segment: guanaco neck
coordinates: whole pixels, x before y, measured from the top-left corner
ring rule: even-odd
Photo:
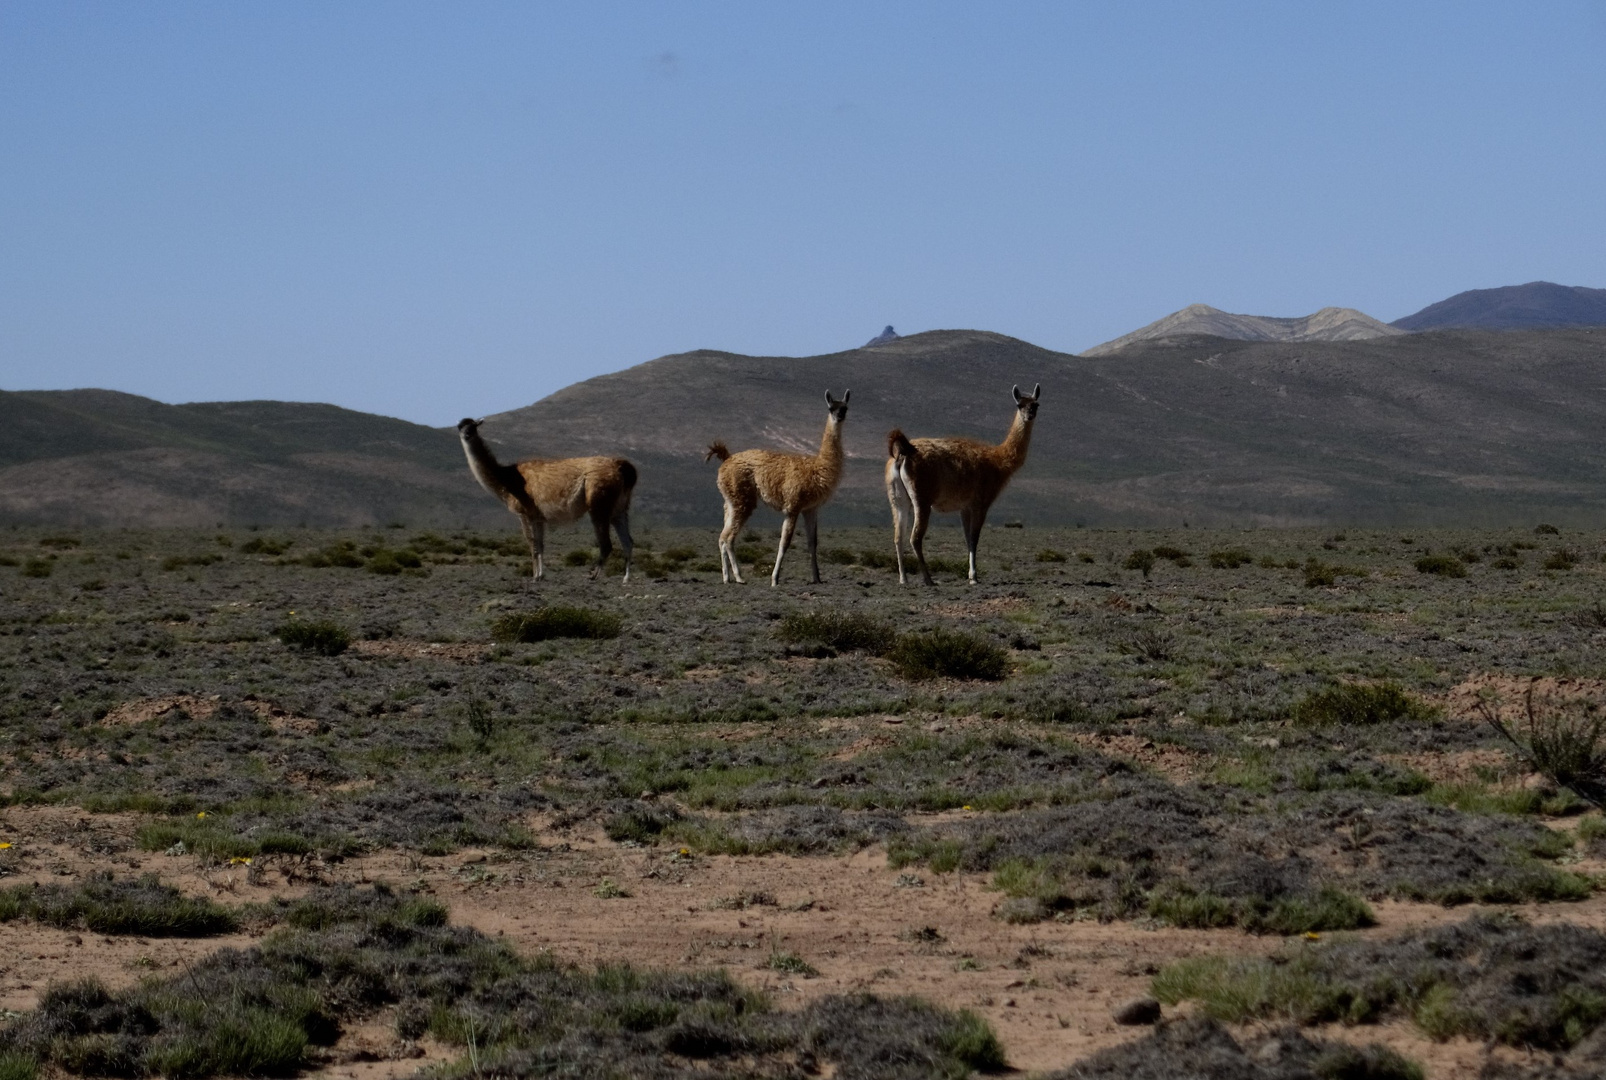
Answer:
[[[829,415],[823,435],[818,459],[822,474],[834,485],[842,472],[844,457],[841,442],[841,425],[835,415]]]
[[[460,432],[465,453],[473,475],[488,492],[505,501],[511,497],[522,502],[523,487],[522,478],[515,467],[500,464],[476,429]]]
[[[1012,474],[1024,465],[1026,461],[1034,420],[1024,420],[1018,410],[1011,427],[1004,440],[996,449],[996,459],[1000,466]]]

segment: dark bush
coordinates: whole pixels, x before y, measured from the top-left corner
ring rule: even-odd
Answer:
[[[843,548],[830,548],[822,550],[819,557],[828,564],[843,565],[852,565],[858,561],[858,557],[852,550]]]
[[[1460,559],[1452,555],[1430,555],[1423,555],[1415,561],[1415,568],[1422,573],[1454,578],[1464,578],[1467,573],[1465,565]]]
[[[1145,578],[1149,577],[1156,561],[1153,551],[1146,549],[1139,549],[1131,552],[1123,564],[1125,569],[1141,571]]]
[[[1574,567],[1577,561],[1576,553],[1567,549],[1557,549],[1546,558],[1543,564],[1544,568],[1550,570],[1568,570]]]
[[[109,873],[90,877],[79,886],[50,885],[21,885],[0,891],[0,922],[21,917],[60,928],[81,928],[108,935],[124,934],[157,937],[196,937],[231,932],[239,925],[234,913],[208,900],[186,897],[175,888],[161,883],[153,874],[134,881],[116,879]]]
[[[1338,724],[1367,725],[1424,719],[1430,714],[1429,708],[1394,683],[1375,684],[1344,684],[1311,693],[1294,706],[1292,717],[1297,723],[1314,726]]]
[[[973,680],[1001,680],[1008,674],[1009,661],[1007,652],[989,641],[968,633],[939,628],[901,636],[887,655],[900,675],[913,680],[940,677]]]
[[[24,562],[20,572],[24,577],[42,578],[49,577],[53,570],[53,563],[47,559],[31,558]]]
[[[492,637],[497,641],[511,643],[529,643],[558,638],[609,639],[618,637],[622,626],[621,618],[610,613],[569,606],[546,606],[532,612],[510,613],[496,619],[491,626]]]
[[[389,575],[399,574],[406,570],[417,570],[422,568],[422,560],[418,553],[409,549],[394,550],[388,549],[379,549],[370,556],[365,565],[370,572]]]
[[[1340,571],[1336,566],[1325,564],[1314,558],[1310,558],[1304,565],[1304,582],[1307,587],[1330,587],[1336,584],[1337,577]]]
[[[1250,564],[1254,561],[1252,556],[1249,552],[1239,549],[1224,549],[1210,552],[1209,557],[1210,567],[1218,569],[1234,569]]]
[[[346,651],[351,641],[351,633],[333,621],[289,619],[275,630],[275,635],[287,646],[327,656],[336,656]]]
[[[1039,551],[1036,556],[1036,561],[1048,563],[1063,563],[1067,562],[1067,557],[1063,553],[1053,549],[1046,548]]]
[[[896,636],[895,630],[889,625],[864,615],[835,609],[790,612],[781,620],[776,632],[781,639],[790,643],[806,643],[820,645],[839,652],[861,651],[878,656],[886,654],[893,646]]]
[[[897,570],[897,560],[895,554],[866,549],[860,552],[857,558],[858,564],[867,568],[889,570]],[[913,555],[906,556],[906,561],[912,561]]]
[[[1525,696],[1522,720],[1515,724],[1508,723],[1491,702],[1479,702],[1479,710],[1485,721],[1510,742],[1532,769],[1598,807],[1606,808],[1606,714],[1594,701],[1548,701],[1535,697],[1537,681],[1531,681]]]
[[[242,544],[239,550],[246,554],[260,554],[273,556],[282,555],[291,545],[292,541],[286,540],[277,540],[259,537],[255,537]]]

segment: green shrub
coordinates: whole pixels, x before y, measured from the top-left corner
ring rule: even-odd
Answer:
[[[118,880],[108,873],[92,876],[78,886],[50,885],[21,885],[0,891],[0,921],[22,918],[61,928],[81,928],[107,935],[138,935],[154,937],[196,937],[232,932],[239,924],[234,913],[208,900],[184,896],[177,889],[161,883],[155,875],[147,875],[135,881]]]
[[[1123,564],[1125,569],[1142,571],[1144,578],[1149,577],[1156,560],[1153,551],[1146,549],[1139,549],[1131,552]]]
[[[1432,713],[1428,707],[1395,684],[1386,682],[1379,684],[1343,684],[1309,694],[1294,707],[1292,717],[1297,723],[1313,726],[1340,724],[1351,725],[1366,725],[1424,719]]]
[[[1307,587],[1330,587],[1336,584],[1336,580],[1340,571],[1338,567],[1326,564],[1314,558],[1310,558],[1304,565],[1304,582]]]
[[[45,578],[52,575],[54,564],[47,559],[31,558],[25,561],[20,572],[22,576],[36,578]]]
[[[1455,578],[1464,578],[1467,574],[1465,564],[1458,558],[1452,555],[1430,555],[1423,555],[1415,561],[1415,568],[1422,573]]]
[[[1039,551],[1036,556],[1036,561],[1048,563],[1063,563],[1067,562],[1067,558],[1063,553],[1053,549],[1046,548]]]
[[[954,1021],[940,1039],[939,1045],[949,1054],[974,1070],[985,1073],[1001,1072],[1008,1068],[1003,1046],[985,1019],[967,1010],[960,1010]]]
[[[215,553],[205,553],[203,554],[169,556],[162,561],[161,568],[165,571],[174,571],[187,566],[207,566],[221,561],[221,556]]]
[[[1179,566],[1185,567],[1191,565],[1188,552],[1173,546],[1161,545],[1152,549],[1154,555],[1158,558],[1169,560]]]
[[[36,1080],[40,1063],[30,1055],[12,1052],[0,1052],[0,1080]]]
[[[1550,554],[1543,563],[1543,567],[1548,570],[1569,570],[1577,563],[1577,554],[1569,549],[1557,549]]]
[[[1209,563],[1212,568],[1221,569],[1235,569],[1253,563],[1253,558],[1250,553],[1241,549],[1222,549],[1209,553]]]
[[[989,641],[964,632],[939,628],[901,636],[887,655],[900,675],[913,680],[940,677],[973,680],[1002,680],[1008,673],[1009,661],[1007,652]]]
[[[610,613],[569,606],[546,606],[532,612],[510,613],[496,619],[491,626],[492,637],[499,642],[514,643],[529,643],[558,638],[609,639],[618,637],[622,626],[621,618]]]
[[[1516,724],[1507,723],[1490,702],[1480,702],[1478,708],[1485,721],[1510,742],[1520,756],[1532,769],[1598,807],[1606,808],[1606,713],[1593,701],[1548,701],[1535,697],[1536,682],[1530,682],[1524,701],[1523,718]]]
[[[370,556],[365,565],[370,572],[387,575],[399,574],[406,570],[417,570],[422,568],[422,560],[418,553],[409,549],[394,550],[386,549],[379,549]]]
[[[884,656],[893,646],[897,634],[891,626],[862,614],[835,609],[790,612],[781,620],[776,632],[783,641],[818,645],[840,652],[859,651]]]
[[[859,565],[873,569],[896,570],[897,566],[896,554],[866,549],[860,552],[857,559]],[[907,556],[907,560],[912,560],[912,556]]]
[[[245,554],[259,554],[275,556],[284,554],[293,542],[289,540],[280,540],[258,537],[254,537],[241,545],[239,550]]]
[[[843,548],[830,548],[821,551],[820,558],[828,564],[841,565],[852,565],[858,561],[858,557],[852,550]]]
[[[1212,928],[1238,926],[1250,932],[1290,935],[1324,931],[1352,930],[1376,925],[1375,915],[1365,901],[1339,890],[1325,887],[1312,896],[1288,896],[1270,900],[1263,898],[1231,899],[1182,887],[1155,892],[1148,902],[1148,914],[1184,928]]]
[[[286,646],[326,656],[336,656],[346,651],[352,641],[348,630],[331,621],[290,619],[278,627],[274,633]]]
[[[590,566],[597,561],[597,551],[593,549],[582,548],[569,551],[562,560],[565,566],[578,568]]]

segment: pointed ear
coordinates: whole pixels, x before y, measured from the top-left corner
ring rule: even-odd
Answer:
[[[843,398],[841,400],[841,404],[847,405],[851,396],[851,389],[845,389]]]
[[[1040,400],[1041,394],[1041,386],[1040,383],[1035,385],[1032,400],[1036,401]]]
[[[1012,386],[1012,396],[1017,405],[1021,405],[1023,399],[1017,384],[1016,386]]]
[[[835,401],[832,396],[831,392],[827,389],[825,392],[825,399],[829,407],[835,404]]]

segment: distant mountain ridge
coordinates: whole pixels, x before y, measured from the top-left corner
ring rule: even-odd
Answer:
[[[1413,331],[1454,328],[1501,329],[1530,329],[1572,326],[1606,326],[1606,290],[1536,281],[1517,286],[1464,291],[1396,321],[1391,325],[1402,330]]]
[[[382,525],[395,521],[430,525],[490,524],[507,515],[472,481],[454,432],[327,405],[264,401],[171,405],[116,391],[92,390],[0,392],[0,522],[169,527],[232,524]]]
[[[1397,335],[1406,331],[1388,325],[1352,308],[1326,307],[1308,316],[1289,318],[1233,314],[1202,304],[1193,304],[1130,333],[1084,350],[1083,356],[1102,356],[1118,352],[1137,343],[1189,336],[1210,336],[1243,341],[1349,341]]]

